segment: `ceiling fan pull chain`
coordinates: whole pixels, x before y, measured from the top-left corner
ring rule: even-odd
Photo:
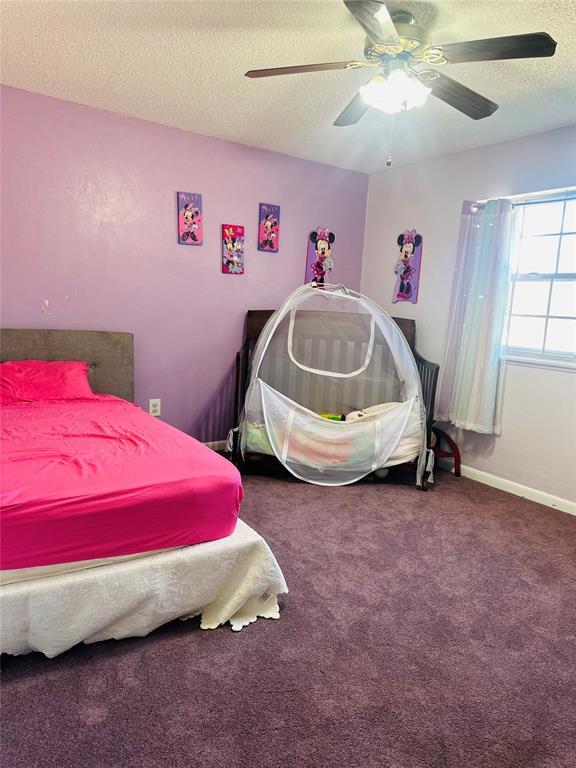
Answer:
[[[386,161],[386,166],[391,168],[392,164],[393,137],[394,127],[394,119],[395,115],[392,113],[389,117],[389,124],[388,147],[389,148],[388,155]]]

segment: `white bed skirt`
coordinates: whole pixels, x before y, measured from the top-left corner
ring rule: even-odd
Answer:
[[[288,591],[282,572],[265,540],[245,523],[239,520],[235,532],[227,538],[108,565],[7,585],[0,587],[0,651],[15,655],[39,651],[52,658],[81,642],[87,643],[133,636],[144,636],[169,621],[201,615],[201,629],[213,629],[228,621],[236,632],[259,617],[279,618],[277,595]]]

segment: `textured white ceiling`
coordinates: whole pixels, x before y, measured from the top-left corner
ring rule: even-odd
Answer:
[[[332,122],[361,85],[372,77],[371,71],[336,71],[257,80],[242,76],[247,69],[361,58],[365,36],[340,0],[57,0],[3,0],[1,78],[5,84],[201,133],[368,173],[383,169],[389,149],[390,117],[371,110],[355,127],[333,128]],[[411,9],[418,22],[432,29],[432,42],[439,43],[546,30],[559,44],[554,58],[445,66],[443,71],[500,104],[500,109],[490,118],[475,122],[430,96],[426,106],[395,117],[392,152],[395,166],[576,123],[576,4],[575,0],[439,0],[435,3],[393,0],[387,7]]]

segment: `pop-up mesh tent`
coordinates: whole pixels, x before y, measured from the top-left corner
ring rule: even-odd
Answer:
[[[340,286],[326,286],[322,289],[306,285],[295,290],[272,316],[262,331],[254,351],[244,409],[239,429],[241,453],[273,454],[297,478],[320,485],[345,485],[356,481],[374,471],[412,461],[416,461],[416,483],[421,487],[427,468],[426,419],[418,370],[411,349],[399,328],[385,311],[366,297]]]

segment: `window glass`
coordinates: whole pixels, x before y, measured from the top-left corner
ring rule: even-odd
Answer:
[[[564,217],[563,228],[563,232],[576,232],[576,199],[566,201]]]
[[[548,237],[522,237],[520,241],[518,255],[518,261],[516,271],[519,273],[550,273],[555,272],[560,236],[550,236]]]
[[[576,273],[576,234],[572,234],[570,235],[563,235],[560,248],[560,254],[558,268],[558,272],[565,273]]]
[[[576,354],[576,320],[572,319],[562,319],[550,318],[548,322],[545,351],[553,353],[567,353]]]
[[[508,347],[514,352],[521,350],[543,358],[576,354],[576,199],[560,199],[547,202],[516,202],[518,232],[511,256],[511,300],[508,333],[504,332]]]
[[[512,306],[512,314],[541,315],[545,316],[547,312],[550,288],[550,281],[517,281],[515,285]]]
[[[560,280],[555,280],[552,289],[549,314],[552,316],[576,317],[576,281]],[[535,314],[533,311],[531,314]]]
[[[518,347],[533,350],[541,350],[543,346],[546,321],[546,318],[541,318],[517,316],[511,316],[508,333],[508,346],[513,347]]]
[[[527,204],[525,208],[523,224],[523,235],[527,236],[557,233],[561,232],[563,208],[563,202],[552,202],[550,203],[541,203]]]

